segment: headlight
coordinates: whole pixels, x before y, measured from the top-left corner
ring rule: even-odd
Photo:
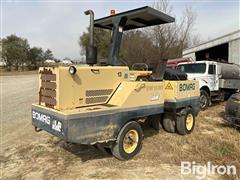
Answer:
[[[76,67],[72,66],[70,66],[69,68],[69,72],[72,76],[73,75],[75,74],[77,70]]]

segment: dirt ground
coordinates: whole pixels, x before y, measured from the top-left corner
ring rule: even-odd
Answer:
[[[0,76],[9,76],[24,75],[28,75],[37,74],[38,72],[38,70],[26,71],[8,71],[1,69],[0,70]]]
[[[144,133],[145,137],[142,150],[133,160],[122,162],[109,155],[106,155],[92,147],[88,146],[70,144],[66,144],[61,140],[45,132],[36,133],[31,124],[31,116],[30,111],[32,102],[38,102],[37,93],[38,79],[36,74],[30,75],[6,76],[0,77],[1,124],[1,153],[0,158],[2,179],[107,179],[197,179],[194,175],[183,176],[180,172],[180,165],[181,161],[192,161],[205,165],[209,160],[213,164],[235,165],[237,168],[237,176],[229,176],[220,177],[216,175],[208,176],[207,179],[239,179],[240,171],[240,131],[225,124],[223,120],[224,110],[225,103],[216,104],[211,107],[207,111],[201,112],[197,118],[194,132],[190,135],[186,136],[182,136],[168,133],[162,130],[160,134],[148,127],[144,126]]]

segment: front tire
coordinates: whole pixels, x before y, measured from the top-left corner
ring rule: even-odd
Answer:
[[[124,126],[120,131],[118,135],[116,143],[113,146],[111,150],[113,155],[118,159],[121,160],[127,160],[131,159],[140,152],[141,148],[142,148],[143,132],[141,127],[138,122],[132,121],[124,125]]]
[[[210,97],[208,93],[204,90],[201,90],[200,93],[200,109],[203,111],[207,109],[209,107],[210,103]]]
[[[184,135],[189,134],[193,131],[195,124],[195,115],[193,113],[191,108],[186,108],[188,109],[183,109],[181,110],[176,122],[176,127],[177,131],[180,135]]]

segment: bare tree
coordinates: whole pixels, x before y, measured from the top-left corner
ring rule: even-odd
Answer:
[[[154,54],[154,52],[153,52],[155,49],[153,44],[151,38],[141,31],[139,31],[133,30],[135,31],[130,31],[125,33],[123,39],[123,41],[120,55],[120,59],[122,59],[127,62],[127,63],[130,67],[132,64],[137,62],[146,63],[148,64],[150,59],[152,59],[152,54]]]
[[[134,63],[138,62],[142,63],[146,63],[153,67],[156,66],[159,60],[177,58],[182,56],[182,50],[190,46],[194,45],[199,42],[198,36],[193,36],[193,29],[196,19],[196,15],[190,7],[186,7],[185,11],[183,13],[181,18],[176,18],[176,22],[152,27],[146,28],[142,30],[126,32],[124,36],[120,58],[124,59],[130,67]],[[154,8],[169,15],[174,16],[172,12],[173,8],[170,4],[169,0],[160,0],[153,3],[153,8]]]
[[[199,42],[198,36],[193,36],[193,29],[196,19],[196,15],[190,7],[187,7],[183,13],[181,19],[177,18],[176,22],[147,28],[138,30],[134,30],[130,31],[124,33],[121,51],[120,52],[120,59],[130,66],[134,63],[138,62],[142,63],[146,63],[151,66],[155,66],[160,60],[165,59],[177,58],[182,56],[182,50],[190,46],[194,45]],[[110,32],[103,30],[96,28],[95,31],[95,41],[98,48],[98,58],[107,58],[108,52],[109,44],[111,37]],[[174,16],[172,12],[173,8],[170,4],[170,0],[159,0],[153,3],[153,8],[157,9],[169,15]],[[88,32],[84,32],[81,36],[79,40],[79,44],[83,51],[81,52],[85,52],[84,48],[88,43]]]
[[[190,7],[186,7],[182,17],[181,17],[179,23],[177,19],[176,18],[176,22],[164,25],[157,26],[153,27],[151,32],[152,32],[151,36],[156,48],[158,49],[158,53],[157,56],[161,59],[165,59],[172,58],[181,57],[182,53],[182,50],[188,47],[191,43],[190,43],[192,39],[192,32],[196,19],[196,15]],[[159,0],[153,4],[153,7],[167,14],[172,15],[172,9],[173,9],[169,2],[169,0]]]

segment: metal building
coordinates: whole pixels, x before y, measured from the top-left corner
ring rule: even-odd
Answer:
[[[197,46],[193,47],[183,50],[183,56],[184,58],[189,57],[193,59],[194,61],[210,59],[215,60],[222,60],[226,61],[230,63],[240,64],[240,30],[238,30],[233,32],[217,38],[203,43]]]

